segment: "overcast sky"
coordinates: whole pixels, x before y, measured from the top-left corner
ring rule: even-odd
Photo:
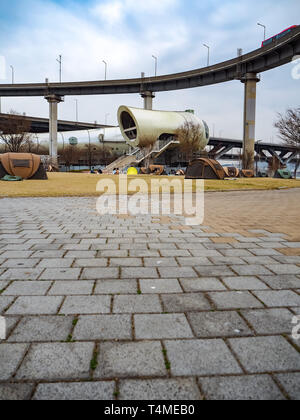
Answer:
[[[138,77],[143,70],[148,77],[154,74],[154,55],[158,57],[158,74],[166,74],[204,67],[207,60],[207,51],[203,46],[203,42],[211,46],[211,63],[217,63],[235,57],[239,47],[246,53],[259,47],[263,37],[263,29],[256,24],[260,22],[267,26],[267,38],[294,24],[300,24],[300,0],[89,0],[1,0],[0,17],[1,34],[0,41],[0,56],[5,56],[6,76],[0,83],[11,83],[11,65],[15,66],[15,83],[43,82],[47,76],[52,82],[59,79],[59,66],[56,60],[61,53],[63,57],[63,81],[104,80],[104,59],[108,64],[108,79]],[[196,114],[207,121],[213,135],[227,137],[242,138],[243,109],[243,86],[238,80],[224,84],[172,92],[158,93],[154,101],[154,109],[171,110],[195,109]],[[262,81],[258,84],[257,101],[257,139],[276,141],[277,132],[273,127],[277,112],[284,112],[286,108],[299,106],[300,80],[294,80],[291,75],[292,63],[282,67],[262,74]],[[120,105],[143,106],[142,99],[135,95],[79,96],[79,120],[104,123],[106,113],[108,124],[117,124],[117,110]],[[13,109],[34,116],[48,117],[48,104],[43,98],[2,98],[2,113]],[[66,97],[64,103],[59,105],[59,119],[75,120],[75,97]]]

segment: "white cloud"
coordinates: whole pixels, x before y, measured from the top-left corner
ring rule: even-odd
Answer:
[[[63,81],[98,80],[105,78],[103,59],[108,62],[108,79],[138,77],[142,71],[151,76],[154,72],[154,61],[151,54],[158,56],[158,74],[167,74],[205,66],[207,53],[202,44],[207,42],[211,47],[211,61],[215,63],[235,56],[238,46],[248,51],[259,46],[262,34],[256,24],[259,19],[268,24],[268,31],[277,31],[294,23],[293,7],[265,0],[254,2],[212,1],[210,7],[201,3],[202,10],[193,8],[193,0],[187,5],[186,0],[151,0],[145,1],[127,0],[95,1],[90,8],[65,8],[49,1],[27,0],[24,20],[12,27],[0,41],[0,51],[6,58],[7,65],[14,64],[17,82],[41,82],[48,76],[51,82],[58,80],[58,65],[56,59],[60,53],[63,57]],[[243,85],[237,82],[182,91],[158,93],[154,102],[155,109],[181,110],[194,108],[199,116],[207,120],[212,130],[214,124],[216,136],[221,131],[224,136],[238,138],[242,136]],[[257,137],[267,139],[274,134],[273,123],[277,111],[281,112],[288,106],[298,106],[297,88],[300,82],[292,80],[290,73],[291,67],[286,67],[265,73],[258,90]],[[108,123],[115,124],[118,105],[142,106],[142,99],[137,95],[117,95],[113,96],[101,96],[79,97],[79,116],[80,120],[104,122],[106,112],[110,114]],[[43,98],[2,98],[2,109],[7,111],[11,108],[37,116],[48,116],[48,105]],[[71,120],[75,118],[75,97],[65,97],[65,103],[59,105],[59,117]],[[286,0],[291,5],[296,5],[295,0]]]
[[[113,24],[113,25],[121,22],[124,17],[124,4],[123,4],[119,1],[114,1],[116,2],[111,2],[103,4],[96,5],[92,10],[91,8],[91,13],[98,17],[104,22],[109,24]]]

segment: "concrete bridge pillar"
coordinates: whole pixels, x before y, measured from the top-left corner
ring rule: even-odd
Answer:
[[[155,94],[153,92],[149,91],[144,91],[146,92],[142,92],[141,95],[144,100],[144,109],[147,110],[152,110],[153,108],[153,99],[155,98]]]
[[[57,126],[58,110],[58,103],[65,101],[61,96],[55,95],[49,95],[45,97],[49,104],[49,153],[51,160],[54,165],[57,165],[58,151],[57,138],[58,124]]]
[[[245,84],[244,103],[244,123],[243,146],[243,169],[247,169],[254,170],[255,143],[255,130],[256,108],[256,85],[260,80],[256,73],[246,73],[241,82]]]

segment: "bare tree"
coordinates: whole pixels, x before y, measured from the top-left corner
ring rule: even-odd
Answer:
[[[6,151],[16,153],[24,151],[31,141],[32,136],[29,132],[31,127],[31,122],[24,119],[22,115],[17,113],[16,111],[11,110],[7,115],[7,116],[3,123],[1,123],[0,130],[0,140],[4,143]]]
[[[153,149],[156,141],[151,138],[150,138],[147,136],[143,136],[139,138],[139,146],[142,152],[146,157],[144,161],[144,164],[147,169],[148,169],[153,162],[152,161],[151,156],[151,152]]]
[[[60,153],[60,160],[64,162],[66,167],[70,168],[70,166],[75,164],[79,162],[78,161],[82,153],[82,152],[78,147],[69,145],[70,146],[66,146]]]
[[[296,178],[297,171],[300,165],[300,107],[293,109],[287,109],[285,115],[278,114],[278,119],[274,124],[276,128],[277,128],[279,132],[279,136],[287,145],[295,147],[296,151],[296,162],[295,166],[294,177]]]
[[[192,121],[186,121],[183,125],[176,130],[175,135],[180,144],[181,151],[185,153],[191,157],[193,153],[199,151],[201,147],[202,136],[202,132],[200,124],[196,124]]]

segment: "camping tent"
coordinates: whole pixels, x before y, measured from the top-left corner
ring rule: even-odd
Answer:
[[[16,176],[20,177],[24,179],[39,179],[43,180],[47,179],[47,174],[41,161],[41,156],[28,153],[8,153],[0,155],[0,179],[7,175]]]
[[[224,168],[226,178],[235,178],[239,177],[239,173],[240,173],[239,169],[234,167],[223,167],[223,170]]]
[[[223,180],[225,177],[225,172],[223,168],[218,161],[212,159],[204,158],[197,158],[199,159],[192,160],[189,164],[187,169],[185,179],[219,179]]]
[[[291,172],[287,169],[278,169],[275,174],[274,177],[275,178],[291,179],[292,177],[292,176]]]
[[[240,177],[245,178],[253,178],[254,176],[254,171],[252,170],[241,170],[240,173]]]

